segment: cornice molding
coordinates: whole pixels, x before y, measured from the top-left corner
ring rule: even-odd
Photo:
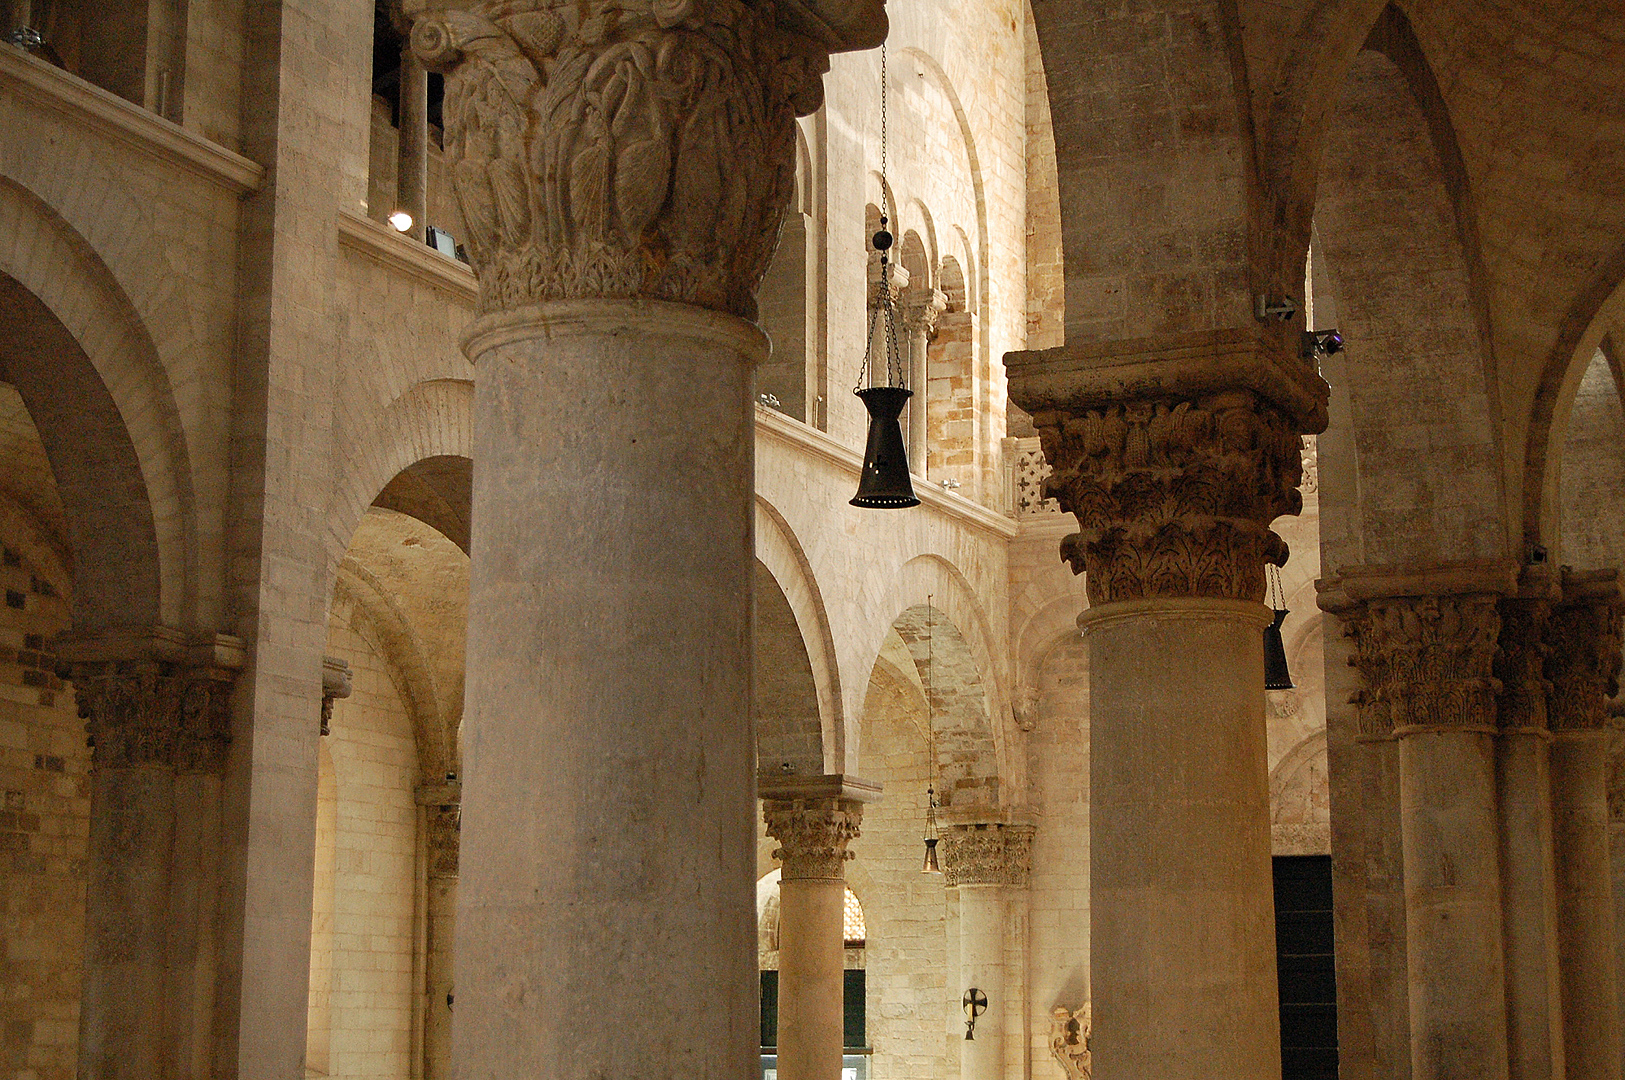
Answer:
[[[165,164],[177,165],[240,196],[257,191],[265,181],[264,167],[173,122],[7,44],[0,47],[0,93],[10,93],[56,111]]]

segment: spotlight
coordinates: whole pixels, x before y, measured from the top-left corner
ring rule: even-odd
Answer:
[[[1334,354],[1343,351],[1344,341],[1339,331],[1335,329],[1320,331],[1304,331],[1301,336],[1300,355],[1301,359],[1311,359],[1320,356]]]
[[[404,234],[410,231],[414,224],[412,216],[404,210],[398,209],[389,215],[388,222],[396,231]]]

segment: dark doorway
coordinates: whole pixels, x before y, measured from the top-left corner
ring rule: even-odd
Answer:
[[[1283,1080],[1337,1080],[1337,1033],[1332,900],[1332,865],[1330,856],[1278,856],[1273,859],[1278,978],[1282,1048]]]

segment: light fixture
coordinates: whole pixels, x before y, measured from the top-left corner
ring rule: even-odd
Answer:
[[[966,990],[962,997],[962,1004],[966,1017],[966,1033],[964,1037],[965,1041],[974,1041],[974,1027],[979,1016],[986,1011],[988,1004],[987,994],[978,988],[972,987]]]
[[[1298,310],[1297,303],[1290,297],[1284,297],[1278,300],[1273,300],[1266,294],[1256,294],[1255,299],[1255,317],[1262,322],[1273,318],[1282,321],[1288,321],[1296,315]]]
[[[388,224],[398,232],[405,234],[412,229],[414,222],[412,216],[404,210],[398,208],[388,216]]]
[[[1322,331],[1303,331],[1300,343],[1300,358],[1307,360],[1340,352],[1344,347],[1344,341],[1339,331],[1334,328]]]
[[[1278,566],[1268,565],[1265,570],[1270,587],[1270,601],[1273,614],[1272,624],[1264,629],[1264,661],[1266,690],[1282,690],[1295,689],[1288,668],[1281,628],[1289,613],[1284,607],[1284,592],[1281,585]]]
[[[935,816],[935,808],[934,787],[928,786],[928,803],[926,817],[924,840],[925,849],[922,873],[940,875],[941,871],[937,849],[939,841]]]
[[[890,249],[893,243],[886,215],[882,211],[879,230],[872,236],[873,245],[880,255],[879,295],[870,318],[862,372],[854,392],[863,402],[869,414],[869,429],[858,491],[849,504],[863,508],[899,509],[920,505],[912,487],[906,448],[900,426],[900,414],[913,393],[905,386],[905,371],[899,350],[895,314],[890,284]],[[884,192],[887,145],[887,74],[886,47],[881,45],[881,178]],[[873,385],[879,364],[883,363],[885,385]],[[874,353],[878,328],[884,355],[877,360]]]

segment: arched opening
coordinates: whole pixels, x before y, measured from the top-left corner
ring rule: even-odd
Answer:
[[[320,802],[317,825],[317,894],[313,916],[308,1062],[330,1075],[420,1075],[430,1080],[450,1075],[451,966],[454,949],[461,726],[468,591],[469,460],[452,454],[421,459],[392,478],[362,517],[338,566],[324,652],[349,666],[351,693],[332,702],[328,733],[321,741],[324,762],[331,763],[332,826],[324,833]],[[323,843],[329,832],[333,855],[330,887],[322,883]]]
[[[72,687],[59,677],[58,641],[64,633],[150,628],[160,623],[162,587],[153,506],[135,440],[108,385],[81,344],[45,302],[11,276],[0,274],[0,308],[8,314],[0,344],[0,589],[0,685],[7,704],[0,739],[0,843],[7,853],[7,872],[0,876],[0,928],[8,961],[0,970],[0,1000],[7,1001],[7,1022],[0,1030],[0,1061],[64,1077],[76,1072],[88,955],[106,970],[109,941],[120,932],[129,865],[117,861],[118,850],[92,848],[92,755]],[[195,852],[175,820],[204,829],[218,812],[205,783],[180,789],[172,775],[156,777],[150,787],[171,800],[169,820],[142,823],[125,835],[102,804],[103,841],[141,847],[145,871],[167,882],[169,874],[197,873]],[[196,928],[176,924],[177,949]]]
[[[865,985],[867,922],[863,907],[856,893],[848,886],[845,891],[843,918],[844,977],[843,1010],[844,1014],[843,1047],[847,1051],[846,1070],[861,1078],[869,1075],[865,1059],[870,1048],[867,1031],[867,999]],[[761,1046],[764,1070],[775,1071],[777,1046],[780,895],[780,869],[775,868],[762,875],[757,884],[758,967],[761,983]]]
[[[807,648],[786,595],[765,564],[758,560],[755,565],[755,616],[753,645],[754,685],[758,769],[805,776],[821,775],[825,758],[817,688]]]

